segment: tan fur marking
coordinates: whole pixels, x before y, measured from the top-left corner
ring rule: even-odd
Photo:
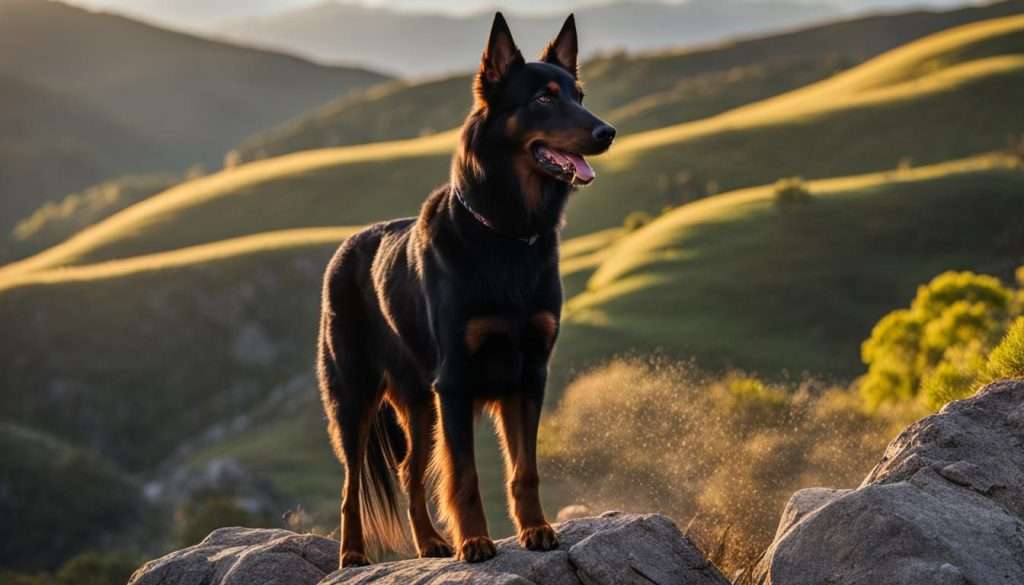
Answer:
[[[555,94],[559,94],[561,90],[560,86],[555,82],[554,81],[550,81],[547,85],[547,87],[551,92]]]
[[[476,353],[480,348],[488,336],[496,334],[509,332],[510,328],[509,324],[506,320],[495,317],[474,318],[467,322],[465,334],[465,341],[470,353]]]
[[[542,311],[533,315],[530,320],[531,325],[541,333],[545,341],[546,346],[549,350],[553,345],[558,328],[559,323],[557,318],[551,311]]]

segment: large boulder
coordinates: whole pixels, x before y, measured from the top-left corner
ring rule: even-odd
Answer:
[[[971,398],[949,404],[941,412],[914,423],[887,447],[886,454],[856,490],[803,490],[793,495],[772,543],[754,572],[754,581],[762,585],[878,585],[893,584],[962,585],[1019,585],[1024,583],[1024,380],[992,384]]]
[[[523,551],[512,537],[499,541],[497,557],[475,565],[449,559],[416,559],[338,570],[338,543],[328,539],[285,531],[230,528],[216,530],[200,544],[147,563],[134,574],[128,585],[304,585],[391,584],[448,585],[467,584],[498,585],[729,585],[717,570],[667,517],[658,514],[636,515],[611,512],[598,517],[569,520],[555,526],[561,542],[558,550],[547,552]]]

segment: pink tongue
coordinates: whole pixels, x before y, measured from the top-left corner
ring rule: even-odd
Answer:
[[[574,168],[575,174],[575,179],[574,183],[587,184],[591,182],[595,177],[595,173],[592,167],[586,161],[583,157],[572,153],[545,148],[545,150],[551,158],[555,160],[558,165],[565,167],[568,163]]]
[[[578,155],[569,153],[563,153],[565,157],[571,161],[575,168],[577,182],[585,184],[591,182],[595,177],[595,173],[592,167],[588,164],[584,158]]]

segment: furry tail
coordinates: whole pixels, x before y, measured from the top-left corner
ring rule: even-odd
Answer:
[[[408,536],[400,512],[394,472],[398,467],[398,463],[405,457],[407,446],[405,434],[398,422],[396,413],[391,405],[385,402],[379,410],[371,428],[360,483],[360,495],[364,535],[368,545],[378,556],[385,550],[407,553],[410,549]]]

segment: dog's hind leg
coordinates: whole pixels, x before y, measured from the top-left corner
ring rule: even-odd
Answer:
[[[367,450],[383,393],[380,375],[374,371],[366,357],[333,313],[325,310],[322,319],[318,351],[318,371],[322,402],[328,419],[328,430],[334,451],[345,468],[345,480],[341,500],[341,567],[369,564],[363,522],[367,503],[372,513],[373,502],[362,502],[361,492],[366,493],[369,476]],[[346,323],[355,327],[359,323]]]
[[[417,382],[407,381],[388,393],[405,428],[409,445],[408,453],[399,466],[399,478],[408,497],[408,516],[419,557],[449,557],[453,555],[453,549],[437,531],[430,518],[427,500],[427,471],[434,444],[434,429],[437,417],[430,391],[426,387],[418,388]]]

